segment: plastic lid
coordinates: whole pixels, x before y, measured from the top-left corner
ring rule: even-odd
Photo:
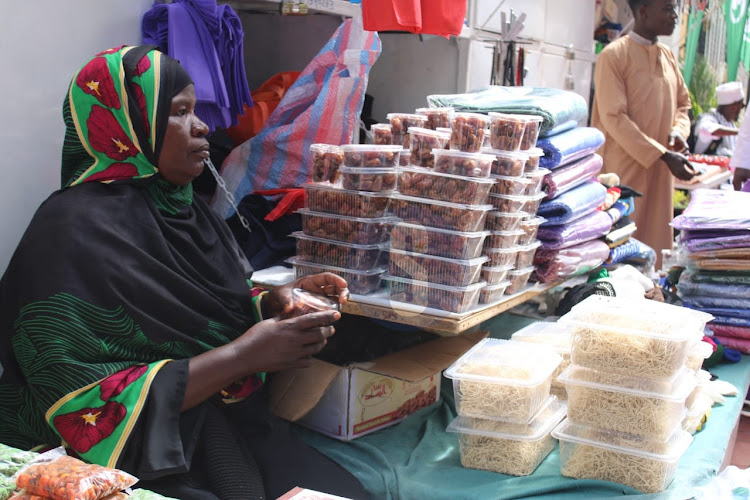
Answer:
[[[652,379],[613,373],[608,373],[595,370],[578,365],[570,365],[563,373],[558,376],[558,381],[575,386],[581,386],[606,391],[628,394],[637,396],[676,402],[683,402],[693,390],[697,382],[693,373],[685,367],[670,379]]]
[[[495,184],[496,180],[491,177],[471,177],[439,172],[432,170],[434,169],[415,166],[405,166],[398,169],[402,172],[409,172],[422,174],[430,176],[442,177],[464,181],[479,184]]]
[[[338,145],[333,145],[321,143],[315,143],[310,145],[309,150],[315,152],[313,151],[319,150],[325,152],[342,152],[342,147]]]
[[[426,113],[447,112],[453,112],[455,108],[451,107],[429,107],[427,108],[418,108],[414,111],[417,113]]]
[[[342,173],[346,173],[360,175],[387,174],[394,174],[398,173],[399,169],[395,167],[371,167],[365,168],[340,166],[338,171]]]
[[[483,250],[485,254],[490,253],[517,253],[519,247],[517,246],[512,246],[514,247],[504,248],[487,248],[483,249]]]
[[[454,112],[453,115],[454,117],[458,117],[475,118],[483,122],[489,122],[489,116],[485,114],[473,112]]]
[[[563,352],[569,355],[571,347],[571,340],[572,340],[570,327],[556,322],[546,322],[542,321],[533,323],[512,334],[511,340],[530,342],[542,343],[552,348],[559,353]]]
[[[531,184],[532,181],[523,177],[514,176],[510,176],[491,174],[489,178],[500,180],[506,180],[510,181],[519,182],[526,185]]]
[[[545,153],[543,149],[537,147],[526,150],[523,152],[530,156],[540,157],[545,155]]]
[[[447,207],[450,208],[463,209],[475,211],[489,211],[495,208],[491,205],[473,205],[454,203],[435,200],[402,195],[403,194],[395,193],[389,196],[394,200],[400,200],[423,204],[427,204]]]
[[[496,118],[503,119],[509,121],[522,121],[526,120],[526,116],[524,115],[506,113],[498,112],[489,112],[488,115],[491,118]]]
[[[360,250],[368,250],[383,249],[388,247],[388,243],[371,244],[367,245],[345,242],[310,236],[301,231],[297,231],[290,234],[293,238],[308,240],[340,246],[352,248]]]
[[[486,338],[479,342],[445,370],[444,375],[452,379],[521,386],[536,386],[552,375],[562,360],[561,356],[550,349],[526,343],[500,339]],[[504,366],[508,367],[526,369],[527,378],[511,378],[481,374],[472,372],[472,366],[484,368],[489,366],[500,367]]]
[[[493,285],[489,285],[489,284],[485,286],[484,291],[493,291],[499,289],[504,288],[510,285],[510,280],[506,280],[499,283]]]
[[[546,222],[546,219],[542,217],[534,217],[534,218],[523,221],[521,221],[520,225],[525,226],[538,226]]]
[[[485,230],[481,231],[469,232],[450,230],[449,229],[435,228],[411,223],[401,222],[394,225],[394,229],[401,227],[408,229],[438,233],[460,236],[464,236],[468,238],[485,236],[490,234],[490,231]]]
[[[396,118],[402,118],[415,119],[419,121],[427,122],[427,117],[423,115],[419,114],[411,113],[388,113],[386,116],[387,119]]]
[[[531,251],[541,246],[542,242],[538,240],[534,240],[534,241],[528,244],[514,247],[520,252]]]
[[[517,218],[525,218],[529,216],[529,214],[525,212],[516,212],[508,213],[510,212],[490,211],[488,216],[498,217]]]
[[[380,123],[375,124],[371,125],[371,130],[374,129],[382,129],[386,130],[391,131],[392,129],[390,124]]]
[[[516,236],[516,235],[520,236],[526,233],[525,232],[525,231],[519,229],[516,229],[512,230],[505,230],[491,231],[490,235],[491,234],[493,235],[504,236]]]
[[[393,216],[389,216],[374,218],[364,218],[347,216],[336,214],[314,211],[307,208],[303,208],[296,211],[296,213],[306,215],[330,218],[341,219],[348,221],[354,221],[368,224],[375,223],[396,223],[399,219]]]
[[[452,129],[448,127],[438,127],[434,130],[441,132],[444,132],[450,134],[452,134]]]
[[[679,428],[664,442],[653,441],[638,436],[580,425],[565,419],[552,432],[552,436],[560,440],[574,443],[591,445],[644,458],[666,462],[677,462],[693,441],[693,437],[687,432]]]
[[[394,145],[372,144],[349,144],[341,146],[342,151],[347,152],[371,152],[399,152],[403,149],[403,145]]]
[[[548,169],[540,167],[535,170],[531,171],[524,172],[523,175],[524,178],[534,179],[539,177],[543,177],[552,172]]]
[[[559,401],[556,396],[550,396],[532,418],[529,423],[523,424],[476,418],[463,416],[459,416],[448,425],[446,432],[480,435],[498,439],[507,439],[521,441],[536,441],[548,435],[565,416],[567,406]]]
[[[441,156],[460,157],[458,158],[474,159],[488,161],[492,161],[496,158],[491,154],[486,154],[482,152],[465,152],[457,150],[445,149],[433,149],[432,154],[437,158]]]
[[[377,198],[390,198],[392,191],[384,192],[374,192],[343,189],[337,186],[323,183],[307,183],[302,186],[306,189],[317,190],[324,190],[335,191],[340,193]]]
[[[514,266],[512,265],[504,265],[500,266],[483,266],[482,269],[484,271],[493,272],[497,272],[508,271],[512,270]]]
[[[701,357],[702,359],[706,359],[710,357],[713,352],[713,348],[708,342],[699,341],[690,347],[688,354],[689,357]]]
[[[480,152],[481,153],[495,157],[499,157],[515,159],[520,159],[527,160],[529,156],[526,151],[511,151],[497,150],[489,148],[482,148]]]
[[[357,270],[315,263],[301,260],[297,256],[286,259],[286,262],[299,266],[319,268],[330,271],[334,273],[339,272],[343,272],[361,275],[364,276],[372,276],[384,273],[388,269],[384,266],[375,268],[368,270]]]
[[[482,264],[490,260],[488,256],[481,256],[471,259],[458,259],[436,256],[421,253],[402,250],[393,248],[390,253],[412,256],[431,260],[447,262],[460,265],[473,266]]]
[[[420,127],[413,126],[409,128],[409,134],[430,136],[444,139],[448,139],[447,133],[431,129]]]
[[[504,199],[515,201],[527,201],[532,198],[531,196],[521,195],[511,195],[495,193],[489,193],[489,197]]]
[[[537,268],[534,266],[528,266],[528,267],[517,269],[510,271],[509,270],[509,275],[518,276],[524,275],[525,274],[529,274],[535,270]]]

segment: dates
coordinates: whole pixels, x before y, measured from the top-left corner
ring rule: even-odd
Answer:
[[[494,206],[497,211],[508,213],[513,213],[522,211],[527,201],[528,197],[522,196],[516,196],[496,194],[490,194],[488,201]]]
[[[492,211],[487,215],[486,224],[486,229],[492,231],[504,231],[517,229],[522,221],[528,217],[528,214],[520,212],[510,213],[496,212],[498,211]]]
[[[499,266],[495,267],[489,266],[483,266],[480,273],[480,278],[487,282],[488,286],[491,285],[495,285],[505,281],[508,275],[509,271],[514,268],[510,265],[503,266]]]
[[[321,264],[356,270],[368,270],[377,267],[381,262],[382,244],[370,245],[353,244],[326,240],[311,237],[304,234],[295,232],[292,236],[297,238],[296,252],[297,256],[301,261]]]
[[[377,268],[365,271],[360,271],[319,264],[310,263],[306,263],[295,257],[288,260],[294,265],[295,279],[303,277],[326,272],[330,272],[339,276],[346,280],[351,293],[364,295],[376,292],[380,287],[382,277],[386,268]]]
[[[505,231],[492,231],[485,241],[484,248],[509,248],[516,245],[518,238],[525,233],[519,229],[517,230]]]
[[[301,215],[303,232],[308,236],[351,243],[366,245],[382,243],[388,239],[390,227],[396,219],[387,217],[383,218],[358,218],[346,217],[330,214],[312,212],[306,209],[298,211]]]
[[[419,167],[430,168],[434,168],[434,160],[433,149],[444,149],[451,137],[439,132],[419,127],[411,127],[409,132],[410,140],[411,164]]]
[[[431,202],[417,198],[406,197],[399,194],[392,197],[391,204],[393,215],[400,218],[404,221],[422,224],[429,227],[469,232],[479,230],[483,227],[487,212],[491,207],[487,205],[473,206],[469,205],[449,204],[445,202]]]
[[[371,127],[371,131],[373,134],[373,143],[377,145],[393,145],[393,134],[392,129],[390,124],[373,124]]]
[[[522,269],[532,265],[534,257],[536,251],[541,245],[540,241],[536,241],[524,246],[520,246],[519,245],[514,267],[517,269]]]
[[[515,262],[518,251],[518,246],[505,249],[484,248],[484,253],[490,259],[487,265],[491,267],[508,266],[512,266]]]
[[[546,220],[540,217],[536,217],[531,219],[522,221],[519,225],[519,229],[520,229],[525,233],[520,236],[517,242],[520,245],[525,245],[529,244],[536,239],[539,227],[539,226]]]
[[[502,299],[508,286],[509,286],[511,281],[507,280],[493,285],[488,285],[480,291],[480,296],[479,303],[484,304],[496,302]]]
[[[440,107],[438,108],[419,108],[415,110],[416,113],[427,117],[427,121],[425,127],[436,131],[439,128],[450,128],[450,119],[453,112],[453,107]]]
[[[524,173],[524,178],[528,180],[528,183],[525,190],[523,194],[529,196],[537,195],[542,191],[543,180],[546,175],[551,172],[547,169],[541,168],[533,171],[527,172]]]
[[[476,306],[478,302],[480,289],[486,286],[484,282],[477,283],[463,287],[441,285],[395,277],[388,277],[391,300],[444,310],[450,312],[461,313],[467,311]]]
[[[493,155],[493,160],[491,164],[491,175],[514,177],[519,177],[523,174],[524,168],[528,158],[528,154],[491,150],[485,150],[486,153]]]
[[[348,190],[352,190],[372,192],[384,192],[396,190],[398,175],[398,169],[394,168],[370,168],[362,169],[345,167],[341,167],[340,170],[342,187]]]
[[[540,164],[541,157],[545,156],[544,155],[544,151],[539,148],[534,148],[525,152],[529,155],[524,168],[524,172],[532,172],[538,169]]]
[[[392,168],[398,166],[400,152],[402,148],[398,146],[390,145],[345,145],[341,147],[344,155],[344,162],[345,166],[355,168]]]
[[[391,276],[406,278],[440,284],[458,286],[466,286],[478,281],[482,264],[488,261],[488,257],[481,257],[469,260],[460,260],[431,256],[424,254],[391,249],[389,263],[389,272]]]
[[[390,200],[389,196],[385,194],[346,190],[321,184],[308,184],[304,186],[307,196],[307,207],[314,211],[329,213],[353,217],[382,217],[387,210]]]
[[[495,157],[491,155],[479,153],[469,153],[452,150],[433,150],[432,152],[435,158],[434,172],[443,173],[469,177],[488,177],[490,174],[490,170]]]
[[[313,144],[309,147],[313,157],[312,177],[313,182],[335,182],[338,175],[338,170],[344,160],[343,152],[340,146],[324,144]]]
[[[496,180],[496,184],[492,186],[491,193],[496,194],[500,194],[516,196],[525,194],[525,193],[532,181],[523,177],[516,177],[497,175],[493,175],[492,178]]]
[[[490,120],[488,116],[476,113],[455,113],[451,120],[451,125],[452,133],[450,143],[451,149],[467,152],[479,152],[483,144],[486,130]]]
[[[534,266],[533,266],[522,269],[520,269],[509,272],[508,278],[510,282],[505,293],[508,295],[516,294],[523,290],[526,286],[531,275],[535,268]]]
[[[403,166],[402,167],[411,165],[411,153],[410,149],[402,149],[400,154],[399,161],[399,166]]]
[[[323,295],[314,293],[300,288],[294,288],[292,291],[292,304],[293,306],[291,311],[280,316],[281,319],[288,319],[312,313],[332,310],[337,311],[341,310],[338,302]]]
[[[468,232],[462,232],[431,228],[413,224],[400,223],[392,227],[391,234],[391,248],[401,250],[457,259],[471,259],[479,256],[485,239],[489,233],[488,231]]]
[[[490,179],[458,176],[447,174],[436,173],[430,170],[425,170],[418,168],[402,168],[399,177],[399,192],[405,195],[440,201],[476,205],[486,203],[489,193],[494,181]]]
[[[410,138],[408,134],[409,127],[426,127],[428,117],[420,114],[396,113],[387,113],[387,118],[390,122],[393,135],[393,145],[402,145],[404,149],[410,148]]]
[[[526,200],[520,210],[529,214],[535,215],[542,201],[546,197],[546,193],[541,193],[531,196],[525,196]]]
[[[518,151],[521,147],[526,125],[526,121],[523,116],[501,113],[489,113],[490,123],[490,144],[493,149],[504,151]]]
[[[534,115],[526,116],[525,119],[523,136],[520,147],[521,150],[527,150],[535,148],[543,119],[542,117]]]

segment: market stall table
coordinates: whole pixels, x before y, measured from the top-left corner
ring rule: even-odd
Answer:
[[[708,188],[712,189],[732,179],[733,172],[729,170],[722,170],[722,171],[705,179],[695,183],[689,183],[678,180],[675,180],[675,188],[678,189],[690,191],[702,188]]]

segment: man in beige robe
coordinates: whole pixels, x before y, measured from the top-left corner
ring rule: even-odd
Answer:
[[[635,212],[630,216],[636,223],[637,231],[634,235],[657,252],[657,270],[661,265],[661,249],[672,249],[672,231],[669,225],[673,217],[673,203],[674,177],[687,180],[696,174],[682,153],[687,150],[686,140],[690,132],[690,120],[688,114],[691,104],[688,90],[681,75],[676,58],[670,48],[657,41],[657,36],[670,35],[676,24],[677,0],[629,0],[635,17],[635,24],[632,32],[610,43],[598,56],[595,73],[595,93],[592,114],[592,126],[599,128],[605,135],[606,141],[600,152],[604,160],[603,171],[617,173],[623,184],[643,193],[644,197],[636,201]]]

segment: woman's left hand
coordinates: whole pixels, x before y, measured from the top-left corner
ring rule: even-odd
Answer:
[[[327,272],[300,278],[288,284],[273,288],[268,294],[263,297],[263,306],[265,315],[269,317],[277,317],[283,313],[290,312],[293,306],[292,295],[293,288],[299,288],[333,298],[337,300],[339,304],[343,306],[347,302],[349,295],[348,284],[344,279],[337,275]]]

